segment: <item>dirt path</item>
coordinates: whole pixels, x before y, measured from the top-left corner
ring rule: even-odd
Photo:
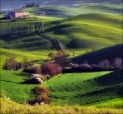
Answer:
[[[38,35],[44,38],[45,39],[50,41],[55,49],[58,51],[64,50],[63,49],[63,48],[58,40],[56,40],[56,39],[46,35],[45,33],[44,35],[44,29],[43,31],[44,27],[43,29],[43,24],[39,22],[37,22],[36,25],[36,29],[38,29]]]

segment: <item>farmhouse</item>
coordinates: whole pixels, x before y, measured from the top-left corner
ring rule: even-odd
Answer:
[[[11,18],[23,18],[28,16],[27,13],[23,12],[9,12],[7,16]]]

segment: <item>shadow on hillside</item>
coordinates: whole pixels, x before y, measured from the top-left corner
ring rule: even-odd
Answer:
[[[94,79],[95,82],[98,83],[101,87],[101,85],[105,86],[109,86],[119,84],[123,82],[123,69],[122,69],[115,71],[108,74],[102,76]]]
[[[2,81],[12,83],[18,84],[18,82],[9,81],[5,80],[0,80]]]
[[[97,64],[102,60],[108,59],[110,62],[113,62],[114,59],[118,57],[121,58],[123,58],[123,45],[121,44],[117,44],[119,45],[116,45],[104,48],[96,51],[92,52],[82,55],[72,58],[71,61],[74,63],[79,63],[77,64],[84,63],[86,61],[88,61],[89,64]]]
[[[22,72],[20,73],[13,73],[14,75],[24,77],[30,77],[31,75],[31,73]]]

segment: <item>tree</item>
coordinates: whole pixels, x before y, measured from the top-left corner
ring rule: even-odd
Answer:
[[[117,57],[117,58],[114,59],[113,63],[113,67],[116,68],[122,68],[123,66],[123,62],[122,58]]]
[[[47,74],[51,76],[52,77],[62,72],[62,67],[61,69],[60,65],[50,62],[46,63],[44,63],[41,67],[41,71],[42,69],[41,73],[44,75],[48,75]]]
[[[104,69],[109,69],[111,66],[109,60],[106,59],[101,61],[100,62],[98,65],[100,67]]]

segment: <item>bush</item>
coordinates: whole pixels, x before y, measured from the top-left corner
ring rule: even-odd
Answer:
[[[69,52],[66,50],[60,50],[62,51],[53,52],[48,55],[49,56],[51,60],[55,60],[69,57],[70,56],[70,52]]]
[[[101,61],[100,62],[98,65],[100,67],[104,69],[109,69],[111,66],[109,60],[106,59]]]
[[[34,95],[35,93],[35,99],[33,100],[29,100],[29,102],[28,103],[32,105],[33,104],[39,103],[37,104],[39,104],[43,102],[44,103],[49,104],[50,102],[49,93],[49,89],[46,87],[42,86],[39,86],[35,87],[32,91]]]
[[[113,67],[116,68],[122,68],[123,66],[123,62],[122,58],[117,57],[117,58],[114,59],[113,63]]]
[[[62,72],[62,67],[61,69],[60,65],[54,63],[48,62],[49,63],[44,63],[41,67],[42,71],[40,72],[44,75],[50,75],[51,77],[56,75]]]
[[[39,95],[36,99],[36,101],[40,104],[42,102],[46,104],[49,104],[50,100],[47,94],[45,93],[43,93]]]
[[[47,87],[42,86],[38,86],[36,87],[32,90],[34,94],[39,95],[43,93],[47,94],[48,96],[49,92],[49,91]]]
[[[16,62],[15,57],[11,57],[7,59],[6,60],[6,61],[3,67],[4,70],[17,70],[16,65],[17,67],[17,60]]]
[[[32,65],[34,64],[30,65],[29,65],[24,68],[23,72],[33,73],[38,74],[42,73],[41,72],[41,67],[37,65]]]
[[[55,63],[60,65],[62,68],[67,67],[68,67],[70,63],[70,59],[68,58],[61,58],[63,59],[59,59],[55,61]]]

